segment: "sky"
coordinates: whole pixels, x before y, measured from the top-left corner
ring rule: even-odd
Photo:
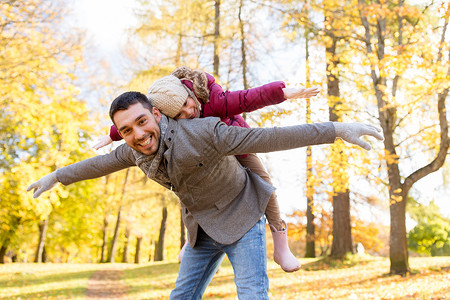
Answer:
[[[130,0],[126,1],[122,0],[75,0],[74,3],[75,13],[80,25],[85,27],[101,50],[108,52],[108,50],[115,50],[121,44],[126,43],[125,30],[136,22],[133,13],[133,5],[134,1]]]
[[[126,43],[125,29],[130,26],[136,21],[133,14],[133,0],[74,0],[75,16],[80,26],[84,27],[100,52],[113,62],[120,53],[120,47]],[[304,157],[305,153],[304,149],[293,150],[261,155],[263,161],[273,177],[273,182],[277,190],[278,200],[282,213],[289,213],[296,209],[305,209],[306,203],[304,192],[299,186],[303,186],[305,169]],[[443,180],[441,172],[435,172],[415,184],[414,188],[421,191],[421,198],[425,203],[434,199],[441,208],[444,215],[450,218],[450,194],[442,192]],[[378,211],[368,212],[368,218],[378,219],[382,218],[384,223],[389,222],[389,215],[384,211],[381,216]]]

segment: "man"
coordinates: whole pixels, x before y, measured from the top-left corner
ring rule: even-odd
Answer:
[[[57,170],[32,184],[27,190],[34,190],[34,197],[51,188],[58,182],[67,185],[78,181],[100,177],[134,165],[142,169],[149,178],[174,191],[179,196],[183,212],[183,219],[188,230],[189,245],[186,249],[175,286],[171,294],[171,299],[200,299],[226,253],[233,267],[239,299],[268,299],[268,280],[266,268],[265,222],[263,215],[268,200],[274,188],[259,177],[241,166],[233,155],[275,151],[333,142],[338,137],[370,150],[369,145],[358,138],[363,135],[370,135],[380,140],[384,139],[375,127],[362,124],[327,123],[275,128],[246,128],[227,126],[217,118],[172,120],[166,117],[150,104],[145,95],[137,92],[127,92],[114,99],[110,109],[110,117],[126,143],[108,154],[94,157]]]

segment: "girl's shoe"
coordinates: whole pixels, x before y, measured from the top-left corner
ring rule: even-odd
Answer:
[[[282,222],[284,226],[283,230],[278,231],[273,225],[269,224],[271,231],[274,243],[274,261],[281,266],[282,269],[286,272],[295,272],[301,268],[301,264],[291,252],[288,245],[287,236],[287,226],[284,220]]]

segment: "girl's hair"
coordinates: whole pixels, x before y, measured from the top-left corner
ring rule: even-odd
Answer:
[[[204,71],[197,69],[192,69],[186,66],[182,66],[175,69],[171,74],[173,75],[181,80],[188,80],[192,82],[195,95],[204,103],[209,102],[209,92],[207,84],[208,84],[208,80],[206,75]]]

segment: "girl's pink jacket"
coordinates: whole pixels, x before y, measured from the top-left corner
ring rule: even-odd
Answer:
[[[201,101],[202,109],[200,117],[220,117],[223,122],[230,126],[250,127],[240,114],[247,112],[251,112],[266,106],[271,105],[278,104],[284,101],[284,94],[282,90],[285,86],[284,82],[278,81],[263,85],[259,87],[246,90],[234,91],[223,91],[222,87],[215,82],[215,78],[211,74],[206,73],[208,81],[208,88],[210,93],[209,102],[205,103]],[[110,136],[112,140],[117,141],[122,139],[114,125],[110,129]],[[193,84],[188,80],[182,80],[183,84],[193,91]]]

